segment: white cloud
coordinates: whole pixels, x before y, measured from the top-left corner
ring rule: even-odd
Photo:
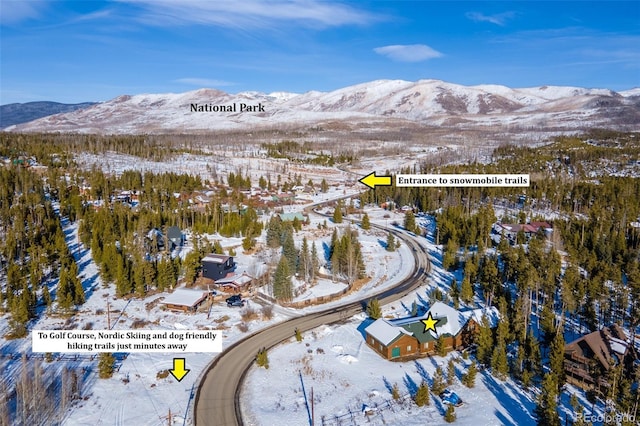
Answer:
[[[222,80],[203,78],[195,78],[190,77],[186,78],[182,78],[175,80],[176,82],[195,86],[202,87],[215,87],[232,86],[236,84],[236,83],[226,81]]]
[[[141,19],[150,24],[162,25],[201,24],[237,28],[256,27],[261,28],[270,27],[287,22],[305,25],[323,27],[334,27],[346,25],[362,25],[382,19],[370,13],[344,4],[328,1],[300,0],[244,0],[240,1],[232,0],[217,0],[213,1],[191,0],[118,0],[141,7],[144,11]]]
[[[0,24],[15,24],[28,19],[37,18],[41,16],[41,9],[45,8],[48,6],[47,2],[43,1],[9,0],[2,0],[0,4],[1,13],[0,14]]]
[[[374,52],[384,56],[386,56],[393,60],[403,62],[418,62],[443,56],[442,53],[424,44],[416,44],[412,45],[392,45],[374,48]]]
[[[495,24],[500,26],[504,26],[508,20],[512,19],[516,16],[515,12],[510,11],[497,14],[490,15],[486,15],[480,12],[468,12],[466,15],[467,18],[472,20],[476,22],[487,22]]]

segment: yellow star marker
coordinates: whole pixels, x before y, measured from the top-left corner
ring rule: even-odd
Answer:
[[[426,333],[427,331],[431,330],[435,333],[437,333],[436,326],[436,325],[439,321],[438,319],[434,319],[432,316],[431,312],[429,312],[427,319],[422,320],[422,322],[425,326],[424,332]]]

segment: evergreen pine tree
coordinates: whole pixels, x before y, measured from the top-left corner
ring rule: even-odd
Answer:
[[[76,275],[72,280],[74,284],[74,304],[76,305],[80,305],[84,304],[85,300],[85,296],[84,289],[81,282],[80,278]]]
[[[428,384],[423,380],[415,394],[414,399],[417,406],[421,407],[430,404],[429,389]]]
[[[369,230],[371,226],[369,217],[367,213],[364,213],[363,217],[362,218],[361,225],[362,229],[367,230]]]
[[[390,232],[389,232],[387,237],[386,246],[386,250],[391,252],[395,251],[396,245],[395,239],[392,233]]]
[[[298,250],[296,249],[293,237],[293,232],[291,228],[287,228],[283,236],[282,251],[282,255],[286,258],[289,263],[289,271],[296,271],[298,262]]]
[[[488,320],[486,316],[483,316],[482,322],[479,326],[479,330],[478,334],[477,341],[478,346],[476,355],[479,362],[486,365],[489,364],[490,359],[494,344],[493,339],[492,331]]]
[[[381,318],[382,314],[381,308],[379,302],[379,300],[375,298],[369,300],[366,310],[367,310],[367,313],[370,318],[375,320]]]
[[[542,343],[545,347],[549,347],[550,344],[556,334],[555,319],[553,304],[553,297],[548,297],[543,305],[539,320],[542,331],[542,337],[543,335]]]
[[[71,293],[71,287],[69,275],[67,268],[64,264],[60,270],[58,284],[56,295],[56,299],[58,303],[58,307],[63,310],[67,310],[71,308],[73,304],[73,296]]]
[[[456,266],[456,259],[458,248],[457,244],[451,237],[445,245],[444,249],[442,262],[443,268],[448,270]]]
[[[183,263],[184,279],[187,285],[191,285],[195,280],[201,264],[202,256],[199,250],[195,246],[185,257]],[[134,279],[136,274],[134,270]]]
[[[416,223],[414,214],[412,210],[408,210],[405,214],[404,223],[404,227],[407,231],[412,232],[416,232]]]
[[[278,216],[272,216],[267,226],[266,241],[268,247],[275,248],[280,247],[281,243],[282,226],[282,222]]]
[[[273,289],[273,295],[276,299],[288,301],[293,297],[293,291],[291,279],[291,276],[288,259],[283,255],[281,257],[274,274]]]
[[[565,382],[564,363],[564,353],[565,341],[561,329],[559,329],[553,339],[551,343],[549,355],[549,365],[552,371],[555,375],[557,379],[558,389],[559,392]]]
[[[434,394],[439,395],[444,391],[446,387],[446,383],[444,377],[444,375],[442,369],[438,366],[434,374],[433,379],[432,386],[431,388],[434,393]]]
[[[122,255],[118,255],[115,273],[116,294],[119,298],[130,293],[131,289],[131,280],[129,279],[128,268],[126,267],[125,260]]]
[[[397,384],[398,383],[394,383],[392,387],[391,394],[393,399],[397,401],[398,400],[400,399],[400,395],[399,388]]]
[[[474,363],[473,361],[469,367],[468,367],[467,371],[463,376],[462,381],[464,385],[472,389],[475,385],[475,381],[477,373],[477,369],[475,361]]]
[[[224,250],[219,240],[216,240],[213,245],[213,253],[218,254],[224,254]]]
[[[463,302],[470,305],[473,301],[474,292],[473,291],[473,287],[469,278],[466,274],[461,285],[460,296]]]
[[[498,300],[498,306],[500,317],[497,327],[496,332],[496,344],[503,343],[507,346],[512,340],[510,336],[510,332],[508,318],[507,302],[504,296],[500,296]]]
[[[311,279],[315,281],[318,273],[319,271],[320,263],[317,251],[316,244],[312,241],[311,248],[311,258],[310,265],[311,263],[310,269],[311,267]]]
[[[443,335],[439,335],[436,340],[435,345],[435,349],[437,354],[442,357],[446,356],[447,351],[446,348],[445,339]]]
[[[321,192],[325,193],[328,192],[329,188],[329,186],[325,179],[323,178],[321,182],[320,189],[321,187]]]
[[[256,356],[256,364],[267,369],[269,368],[269,362],[266,349],[264,348],[259,350]]]
[[[455,410],[453,405],[449,404],[448,405],[445,414],[444,419],[447,423],[451,423],[455,422],[456,418]]]
[[[143,263],[147,263],[138,256],[134,261],[134,265],[132,268],[132,276],[134,291],[138,297],[142,297],[146,294],[145,279],[144,273],[145,271]]]
[[[418,315],[418,305],[416,301],[415,300],[412,302],[411,315],[411,316],[415,316],[414,317]]]
[[[300,250],[298,266],[298,270],[301,274],[303,279],[306,281],[310,280],[311,274],[311,260],[309,250],[309,245],[306,237],[303,237],[301,249]]]
[[[529,371],[530,375],[536,375],[541,373],[542,367],[542,363],[540,349],[540,345],[538,340],[531,329],[527,334],[525,341],[526,357],[526,370]]]
[[[44,285],[42,289],[42,293],[43,301],[47,307],[50,307],[52,303],[52,298],[48,288],[48,285]],[[2,306],[2,300],[0,295],[0,306]],[[2,293],[0,290],[0,294]]]
[[[342,207],[340,203],[338,203],[335,208],[334,211],[332,219],[333,219],[333,222],[337,224],[342,223],[343,217],[342,219],[342,214],[341,207]]]
[[[491,361],[491,366],[493,375],[501,380],[505,380],[509,369],[508,361],[506,351],[506,347],[504,342],[497,342],[492,354]]]
[[[99,353],[99,363],[98,365],[99,377],[103,379],[111,378],[113,374],[114,365],[115,359],[111,353]]]
[[[457,280],[454,278],[451,283],[450,288],[450,293],[449,293],[451,298],[454,302],[454,304],[458,304],[460,299],[460,289],[458,285]]]
[[[541,391],[537,399],[537,404],[535,411],[538,426],[560,426],[560,420],[557,411],[557,402],[558,392],[557,379],[554,373],[552,372],[543,376]]]
[[[447,384],[449,385],[453,385],[456,377],[454,361],[451,357],[448,361],[447,372]]]

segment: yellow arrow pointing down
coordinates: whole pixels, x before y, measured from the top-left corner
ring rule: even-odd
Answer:
[[[390,186],[392,182],[392,176],[376,176],[374,171],[368,175],[358,180],[365,185],[373,189],[377,186]]]
[[[185,358],[173,358],[173,368],[170,372],[176,379],[179,382],[185,377],[190,370],[185,368]]]

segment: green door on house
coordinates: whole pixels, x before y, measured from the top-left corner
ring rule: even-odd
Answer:
[[[392,349],[392,358],[399,357],[400,355],[400,349],[399,347],[395,347],[393,348]]]

